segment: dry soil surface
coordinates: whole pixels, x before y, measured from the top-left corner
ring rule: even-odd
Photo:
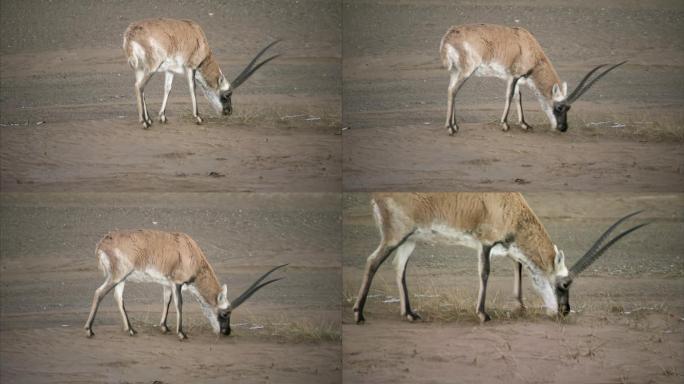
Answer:
[[[145,1],[71,1],[2,1],[0,16],[0,101],[1,173],[0,188],[7,191],[338,191],[341,184],[339,121],[340,117],[340,7],[337,1]],[[262,68],[233,94],[234,116],[218,118],[198,89],[199,110],[207,122],[198,127],[191,116],[187,80],[176,75],[167,110],[168,124],[156,123],[147,131],[138,122],[133,85],[134,76],[121,50],[123,32],[132,21],[154,17],[189,18],[201,24],[226,77],[231,81],[261,48],[275,39],[284,40],[270,51],[283,55]],[[144,92],[151,115],[156,116],[162,97],[163,74],[155,75]]]
[[[512,190],[535,191],[568,190],[607,191],[676,191],[684,186],[683,108],[684,104],[684,4],[679,1],[638,2],[634,1],[580,1],[508,2],[496,0],[469,2],[444,0],[416,1],[345,1],[343,9],[343,126],[350,128],[343,132],[343,182],[346,191],[427,190]],[[511,129],[503,133],[498,122],[504,107],[505,82],[498,79],[474,77],[467,81],[456,98],[456,111],[461,130],[451,138],[444,127],[448,73],[441,65],[438,51],[441,37],[450,26],[468,23],[492,23],[524,27],[535,35],[570,90],[594,65],[630,61],[601,80],[573,106],[569,114],[570,129],[565,133],[550,131],[548,122],[531,91],[522,87],[526,119],[535,129],[529,133],[518,128],[514,107],[509,118]]]
[[[141,383],[232,382],[308,382],[339,383],[341,379],[340,310],[341,285],[339,217],[340,197],[334,194],[278,195],[244,194],[137,194],[133,193],[31,194],[2,194],[0,230],[0,381],[4,383],[111,382]],[[193,298],[185,294],[184,323],[188,340],[180,342],[173,333],[162,335],[157,326],[161,312],[161,287],[153,284],[127,284],[124,297],[129,315],[138,334],[132,338],[122,331],[120,318],[111,294],[103,300],[94,325],[95,336],[88,340],[83,329],[94,291],[103,281],[94,252],[95,243],[108,231],[116,228],[152,228],[187,232],[201,245],[221,281],[228,284],[229,296],[235,297],[263,272],[278,264],[289,263],[287,268],[276,274],[286,278],[261,290],[232,315],[232,335],[216,338]],[[168,325],[175,328],[175,314],[172,308]]]
[[[356,325],[353,320],[352,306],[356,296],[365,259],[377,245],[378,235],[370,215],[367,194],[347,194],[344,198],[344,257],[343,371],[345,382],[366,383],[447,383],[460,382],[483,383],[499,382],[518,383],[681,383],[684,373],[684,260],[681,253],[684,229],[684,194],[526,194],[527,199],[571,265],[615,219],[638,208],[646,209],[633,223],[648,221],[652,223],[620,241],[573,283],[570,298],[572,313],[562,321],[547,318],[539,309],[541,303],[526,277],[523,282],[527,313],[518,313],[512,297],[512,262],[499,259],[493,261],[486,306],[493,320],[480,326],[474,313],[478,285],[476,253],[472,250],[435,244],[418,244],[409,263],[407,279],[412,305],[425,320],[411,323],[401,319],[393,269],[389,261],[382,266],[373,283],[365,312],[366,324]]]

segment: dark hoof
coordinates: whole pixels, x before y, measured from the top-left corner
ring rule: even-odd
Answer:
[[[169,331],[168,327],[165,325],[161,325],[160,328],[161,332],[164,334],[168,333]]]
[[[357,324],[363,324],[365,321],[365,319],[362,313],[358,311],[355,311],[355,320]]]
[[[187,336],[182,332],[178,332],[178,336],[179,340],[181,340],[182,341],[187,339]]]
[[[138,332],[133,329],[131,328],[128,330],[129,336],[135,336],[137,333]]]
[[[419,315],[415,312],[412,311],[406,314],[406,316],[407,320],[411,322],[419,320],[422,320],[421,316]]]
[[[94,334],[91,329],[86,329],[86,337],[89,338],[93,337],[94,335]]]
[[[484,323],[491,320],[491,317],[486,313],[482,312],[477,314],[479,319],[481,323]]]

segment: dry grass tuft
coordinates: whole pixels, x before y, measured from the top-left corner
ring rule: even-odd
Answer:
[[[601,118],[600,121],[582,120],[580,126],[592,134],[600,136],[606,134],[613,134],[619,137],[628,137],[637,139],[641,141],[684,141],[684,112],[677,116],[669,116],[665,119],[655,111],[630,116],[614,115]]]
[[[244,327],[257,335],[273,337],[289,342],[337,342],[341,341],[341,331],[340,324],[334,321],[319,319],[290,319],[283,315],[276,318],[257,318],[248,314],[248,324]]]

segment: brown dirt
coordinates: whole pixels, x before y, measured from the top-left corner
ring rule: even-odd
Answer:
[[[437,244],[418,244],[409,264],[407,279],[412,305],[425,320],[409,324],[400,317],[393,269],[390,260],[381,267],[371,288],[364,326],[354,324],[352,310],[366,257],[377,245],[379,239],[368,208],[368,195],[347,193],[344,198],[344,256],[343,370],[345,382],[369,383],[398,382],[434,383],[447,382],[502,382],[522,383],[609,382],[640,383],[681,382],[684,372],[684,261],[682,257],[684,222],[684,194],[555,194],[526,194],[527,199],[571,264],[587,249],[604,228],[623,213],[642,208],[647,210],[634,222],[653,221],[650,225],[632,234],[617,244],[573,284],[570,297],[573,313],[563,321],[548,319],[539,309],[541,302],[525,277],[523,283],[527,314],[517,312],[512,296],[512,263],[507,260],[493,260],[486,307],[493,320],[483,325],[478,323],[474,310],[477,293],[477,263],[474,251]]]
[[[104,3],[75,1],[53,2],[2,2],[1,20],[0,121],[0,188],[6,191],[339,191],[341,183],[339,123],[340,117],[340,8],[335,1],[294,1],[286,7],[281,1],[169,3],[165,1]],[[283,55],[263,68],[233,95],[234,116],[217,117],[202,95],[198,96],[200,111],[208,121],[198,127],[191,118],[187,81],[176,75],[167,111],[168,124],[155,123],[147,132],[137,123],[132,73],[121,51],[122,33],[130,22],[146,17],[192,18],[201,24],[226,76],[231,80],[262,46],[277,38],[284,40],[272,50]],[[163,75],[156,74],[145,90],[152,116],[161,103]]]
[[[344,31],[343,50],[343,125],[351,128],[343,132],[343,167],[345,191],[427,190],[618,191],[680,191],[684,185],[684,117],[681,112],[684,105],[684,27],[681,21],[684,9],[679,1],[635,2],[605,1],[597,5],[594,1],[508,2],[495,0],[470,2],[408,0],[404,1],[348,1],[343,8]],[[462,130],[450,138],[444,127],[448,73],[440,65],[438,50],[440,39],[449,26],[476,22],[518,25],[534,33],[570,89],[595,65],[629,59],[628,63],[599,82],[575,104],[569,114],[569,131],[565,133],[551,132],[536,100],[526,88],[522,89],[527,120],[536,129],[525,133],[513,123],[510,132],[501,132],[498,122],[504,106],[505,84],[499,79],[471,78],[456,97],[456,111]],[[517,122],[517,116],[511,114],[508,121]]]
[[[0,381],[7,382],[176,382],[316,382],[335,383],[341,381],[340,307],[339,196],[335,194],[195,194],[71,193],[5,194],[0,201],[3,214],[0,223],[0,305]],[[286,278],[259,292],[232,315],[233,334],[227,337],[215,337],[194,299],[187,296],[183,314],[188,341],[181,342],[172,334],[162,336],[157,325],[161,311],[161,286],[150,284],[127,284],[125,294],[126,306],[138,335],[130,337],[121,330],[121,322],[111,294],[104,299],[94,325],[95,337],[87,340],[83,328],[94,290],[102,281],[93,248],[102,235],[114,228],[153,228],[184,231],[196,239],[208,257],[220,280],[227,283],[230,297],[234,297],[262,272],[279,263],[291,263],[280,275]],[[169,319],[170,327],[176,325],[172,308]]]

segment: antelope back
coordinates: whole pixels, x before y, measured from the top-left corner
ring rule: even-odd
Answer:
[[[157,19],[147,19],[132,23],[126,30],[124,34],[124,50],[130,62],[134,58],[141,59],[145,67],[149,69],[154,69],[168,57],[173,57],[177,61],[182,61],[187,67],[196,68],[211,54],[205,34],[198,24],[190,20],[180,20],[159,18]]]
[[[202,271],[207,269],[211,270],[206,258],[195,241],[187,235],[182,233],[173,233],[151,230],[135,230],[131,231],[115,231],[108,234],[101,240],[96,249],[99,255],[105,254],[110,266],[103,266],[105,270],[110,269],[115,278],[133,271],[154,271],[164,276],[168,276],[172,281],[183,282],[190,281]]]
[[[429,233],[436,227],[446,227],[456,232],[467,233],[482,244],[507,243],[515,243],[531,261],[545,271],[552,271],[556,252],[547,232],[522,195],[518,193],[379,193],[373,195],[376,220],[385,239],[390,242],[397,241],[414,229],[418,229],[425,233]]]
[[[446,55],[445,50],[450,46],[459,52],[459,66],[463,68],[473,65],[495,63],[509,70],[515,75],[521,75],[526,73],[536,66],[539,61],[547,59],[540,45],[531,33],[522,28],[488,24],[471,24],[451,27],[442,39],[442,57]]]

